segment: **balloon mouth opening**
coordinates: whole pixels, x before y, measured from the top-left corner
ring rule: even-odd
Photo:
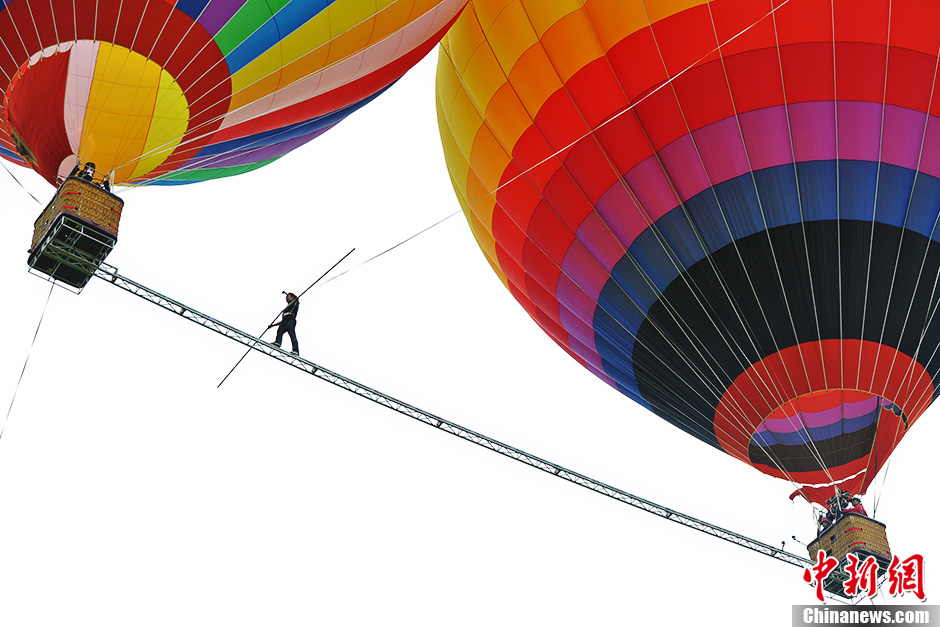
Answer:
[[[852,389],[825,389],[799,396],[782,403],[762,420],[753,431],[748,446],[748,455],[750,463],[765,465],[785,473],[803,473],[845,467],[868,456],[873,449],[882,412],[888,411],[901,418],[906,425],[907,420],[899,406],[892,400],[872,392]]]

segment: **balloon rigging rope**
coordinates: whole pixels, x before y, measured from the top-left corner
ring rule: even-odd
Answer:
[[[631,111],[637,106],[674,82],[718,51],[754,28],[764,20],[791,2],[793,0],[785,0],[755,21],[720,44],[635,101],[625,108],[609,117],[588,132],[555,151],[533,165],[517,174],[497,187],[492,193],[494,194],[504,187],[510,184],[549,161],[559,156],[599,130]]]
[[[25,54],[27,49],[23,38],[19,28],[10,11],[4,11],[9,19],[16,35]],[[21,65],[21,62],[16,62],[16,60],[11,53],[10,56],[16,66]],[[29,56],[27,52],[27,61]],[[4,42],[4,48],[6,45]]]
[[[909,196],[905,211],[904,223],[901,232],[901,237],[898,247],[886,309],[873,373],[877,371],[877,363],[880,356],[897,275],[903,245],[912,206],[913,193],[917,184],[925,146],[930,116],[925,117],[914,177],[910,187]],[[898,345],[901,345],[924,273],[930,247],[925,245],[924,255],[922,259],[903,323],[898,338]],[[913,357],[903,377],[899,380],[897,390],[890,400],[897,405],[897,399],[903,387],[913,373],[913,366],[920,351],[923,340],[930,326],[924,325]],[[927,107],[928,112],[933,108],[933,95],[937,84],[938,70],[940,66],[940,48],[938,48]],[[882,397],[886,395],[890,377],[897,361],[897,352],[894,353],[882,391]],[[902,421],[898,419],[889,452],[896,445]],[[937,285],[935,279],[928,302],[926,313],[930,311]],[[935,219],[930,236],[932,238],[937,225],[937,219]],[[873,440],[872,452],[875,444]],[[866,466],[866,472],[870,469]]]
[[[809,282],[814,318],[819,344],[819,355],[822,366],[823,384],[825,388],[830,388],[829,379],[822,347],[822,335],[812,269],[812,264],[804,218],[805,214],[802,194],[800,190],[799,170],[797,166],[796,150],[790,116],[789,101],[779,37],[779,33],[776,15],[771,19],[773,28],[776,47],[777,58],[787,126],[787,134],[790,151],[793,162],[793,174],[796,185],[796,191],[800,212],[800,220],[803,239],[805,256],[809,278]],[[822,464],[822,456],[810,434],[802,413],[798,411],[797,415],[804,433],[811,444],[813,456]],[[840,403],[840,419],[844,419],[844,406]],[[841,295],[840,297],[840,330],[841,328]],[[835,40],[833,21],[833,47]],[[827,469],[826,474],[833,480]],[[839,268],[841,282],[841,264]],[[804,362],[804,373],[806,373],[806,367]],[[742,129],[739,122],[739,131]],[[840,365],[841,363],[841,350],[840,352]],[[802,350],[800,353],[802,361]],[[755,190],[757,185],[755,180]],[[840,341],[840,350],[842,345]]]
[[[11,416],[20,387],[22,383],[29,364],[30,359],[46,314],[55,284],[51,282],[49,291],[40,317],[37,325],[25,360],[6,413],[4,421],[0,427],[0,439],[2,439]]]
[[[919,359],[924,340],[933,322],[940,300],[935,305],[935,295],[937,291],[937,281],[939,277],[935,277],[925,311],[925,323],[922,328],[914,356],[907,368],[905,374],[900,380],[894,396],[890,400],[901,407],[909,406],[917,387],[911,385],[904,400],[898,403],[900,394],[905,384],[913,374],[914,365]],[[921,262],[914,288],[898,341],[902,340],[913,308],[914,298],[922,280],[929,251],[929,247],[925,247],[924,256]],[[911,207],[913,194],[919,173],[919,165],[922,159],[929,120],[925,119],[921,144],[918,156],[918,165],[915,169],[915,178],[911,185],[908,202],[905,214],[905,226],[908,221]],[[889,293],[889,305],[886,309],[886,318],[882,325],[881,340],[883,341],[890,301],[896,278],[901,248],[899,244],[891,286]],[[895,431],[889,451],[893,449],[897,442],[902,424],[908,425],[902,420],[898,420]],[[926,385],[924,390],[919,394],[913,405],[915,414],[919,413],[917,409],[925,399],[924,395],[928,393]],[[933,78],[933,86],[936,86],[938,69],[940,65],[940,49],[938,49]],[[940,219],[940,211],[934,220],[930,236],[932,239]],[[928,369],[937,353],[936,348],[924,366]],[[882,489],[885,483],[890,462],[889,458],[882,481]],[[889,381],[886,377],[885,385],[882,392],[882,397],[886,394]],[[875,512],[881,497],[881,490],[876,496]],[[897,358],[896,353],[888,373],[892,372]],[[930,378],[935,387],[938,374]],[[933,88],[932,86],[930,98],[933,102]],[[879,357],[881,348],[879,345]],[[870,469],[866,467],[866,472]]]
[[[809,377],[802,349],[799,343],[798,334],[789,299],[785,287],[775,246],[770,233],[769,225],[760,189],[753,171],[752,163],[735,98],[723,53],[719,50],[719,56],[731,105],[734,115],[738,133],[757,201],[757,207],[760,213],[763,224],[781,293],[790,323],[790,327],[795,339],[804,375],[809,383]],[[786,418],[791,427],[798,428],[803,432],[809,444],[807,450],[830,481],[834,481],[830,471],[807,428],[801,412],[791,398],[785,402],[796,414],[798,424],[794,424],[792,415]],[[714,36],[717,40],[718,34],[710,4],[708,10]],[[788,369],[786,375],[792,391],[796,393],[796,387]],[[780,65],[781,75],[781,86],[786,94],[785,76]],[[768,330],[773,338],[775,347],[779,353],[780,348],[768,324]],[[739,253],[742,270],[749,275],[746,265]],[[679,101],[678,95],[673,89],[678,105]],[[775,14],[770,14],[775,25]],[[710,182],[714,188],[714,183],[709,175]],[[687,125],[688,130],[691,136],[692,130]]]
[[[888,7],[884,77],[883,82],[882,108],[880,121],[878,163],[876,170],[874,199],[872,205],[870,234],[865,283],[865,289],[859,337],[864,339],[866,322],[868,314],[869,296],[871,281],[871,265],[873,252],[879,193],[880,193],[882,161],[884,146],[887,92],[888,88],[888,71],[891,28],[891,20],[892,4],[889,0]],[[860,383],[862,359],[859,359],[857,364],[856,383]]]
[[[739,311],[739,307],[735,302],[733,297],[729,291],[723,276],[719,270],[712,261],[702,236],[696,232],[697,239],[705,254],[705,257],[709,259],[709,263],[711,268],[722,287],[725,296],[728,300],[729,304],[736,315],[744,333],[748,338],[755,351],[757,350],[753,337]],[[764,380],[764,378],[759,371],[752,373],[746,370],[748,378],[754,385],[753,376],[756,375],[771,394],[771,397],[775,397],[776,404],[783,404],[784,396],[775,379],[771,375],[765,363],[764,365],[767,377],[773,385],[776,390],[776,394],[773,392]],[[771,450],[759,441],[754,441],[773,464],[789,481],[795,485],[799,485],[792,477],[779,461],[775,459]],[[728,220],[720,199],[716,193],[715,200],[725,225],[734,242],[733,233],[730,228]],[[715,327],[719,332],[719,336],[723,338],[731,333],[722,333],[713,317],[708,311],[703,302],[698,297],[697,299],[703,311]],[[691,131],[682,108],[682,104],[677,95],[674,87],[671,87],[674,98],[682,116],[688,131],[691,135]],[[747,433],[753,430],[753,425],[745,419],[735,419],[740,425],[741,430]],[[750,284],[752,292],[754,291],[754,286],[746,266],[741,258],[740,252],[735,244],[735,249],[738,253],[739,260]],[[664,70],[668,71],[660,44],[653,33],[654,44],[656,44]],[[704,163],[701,153],[693,136],[693,145],[699,158],[701,164],[706,173],[708,170]],[[746,369],[748,364],[741,363],[740,356],[735,352],[725,339],[727,346],[735,356],[742,368]],[[674,192],[679,199],[688,220],[691,225],[693,223],[679,197],[678,193],[674,188]],[[690,288],[696,282],[686,279],[681,271],[681,267],[676,269],[680,271],[680,275],[688,283]],[[762,314],[767,325],[769,334],[773,337],[773,332],[762,309]],[[668,180],[670,177],[669,173],[663,164],[659,164]],[[656,230],[656,226],[649,220],[651,229]],[[754,296],[756,301],[760,307],[760,304],[755,291]],[[744,352],[735,340],[738,351]],[[723,44],[719,44],[716,49],[720,51]],[[667,246],[663,245],[664,251],[668,254]],[[755,385],[763,398],[763,392],[760,392],[760,387]],[[765,15],[761,20],[774,13],[772,12]],[[709,175],[709,179],[713,187],[714,183]],[[825,470],[824,464],[820,463],[820,467]],[[744,398],[750,404],[750,399]],[[675,183],[671,184],[675,189]],[[773,343],[777,345],[775,338]],[[766,397],[763,402],[767,402]],[[656,239],[665,239],[659,237]],[[700,292],[702,287],[699,287]],[[753,27],[756,23],[749,28]]]
[[[872,518],[876,518],[882,495],[883,495],[887,477],[891,464],[891,460],[890,457],[882,474],[882,478],[881,485],[878,489],[875,498],[873,507]]]

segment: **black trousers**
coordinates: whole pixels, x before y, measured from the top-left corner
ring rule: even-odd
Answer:
[[[280,346],[285,333],[289,336],[292,346],[292,350],[295,352],[299,352],[298,342],[295,329],[296,327],[296,320],[291,316],[281,321],[277,328],[276,341],[273,343]]]

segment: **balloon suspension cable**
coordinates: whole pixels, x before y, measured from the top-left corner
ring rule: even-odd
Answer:
[[[51,298],[55,283],[51,283],[49,291],[40,317],[37,325],[25,360],[6,413],[4,421],[0,426],[0,440],[2,440],[14,408],[15,402],[29,364],[30,359],[46,314]]]
[[[355,247],[348,252],[312,283],[298,296],[294,302],[296,302],[346,259],[357,249]],[[249,354],[253,347],[249,346],[245,353],[241,357],[230,370],[222,379],[217,386],[217,390],[222,386],[235,370]],[[277,321],[284,311],[282,309],[257,337],[261,338]]]
[[[119,274],[116,268],[105,264],[94,270],[95,276],[149,302],[260,353],[398,413],[449,434],[610,498],[673,522],[803,569],[813,564],[810,560],[782,549],[685,514],[632,494],[474,431],[377,390],[292,353],[209,316]]]
[[[877,489],[874,500],[873,506],[872,517],[876,518],[882,494],[884,493],[888,472],[890,471],[891,461],[890,457],[882,473],[882,479],[880,488]]]

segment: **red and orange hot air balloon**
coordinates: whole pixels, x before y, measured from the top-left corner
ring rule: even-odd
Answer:
[[[473,0],[442,44],[437,93],[441,131],[450,173],[470,226],[490,265],[523,307],[551,338],[595,375],[682,430],[769,475],[791,480],[806,498],[823,504],[838,488],[863,494],[904,436],[937,396],[940,338],[940,132],[938,83],[940,3],[908,0]]]

